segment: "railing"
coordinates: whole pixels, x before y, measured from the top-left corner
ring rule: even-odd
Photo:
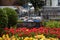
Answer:
[[[44,7],[43,10],[43,16],[48,17],[48,19],[53,19],[56,20],[54,19],[60,20],[60,7]]]

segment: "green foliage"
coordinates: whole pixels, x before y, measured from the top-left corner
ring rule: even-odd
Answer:
[[[45,4],[43,0],[30,0],[30,1],[33,5],[35,9],[39,8],[43,8],[41,7],[44,6],[44,4]]]
[[[43,25],[47,27],[51,27],[51,28],[55,27],[59,28],[60,26],[60,22],[58,21],[47,21],[49,22],[44,22]]]
[[[8,18],[6,13],[4,12],[6,11],[2,11],[4,10],[0,8],[0,26],[1,28],[6,27],[7,27],[8,22]]]
[[[7,27],[8,22],[8,18],[6,13],[4,12],[6,11],[2,11],[4,10],[0,8],[0,37],[3,31],[3,28],[6,27]]]
[[[17,15],[16,11],[10,8],[3,8],[3,10],[7,13],[8,17],[8,25],[9,27],[12,26],[16,25],[18,19],[18,15]]]
[[[22,20],[18,20],[18,23],[23,22],[25,21]]]
[[[41,7],[45,5],[45,2],[42,0],[17,0],[18,4],[22,6],[23,5],[29,2],[32,3],[33,7],[34,5],[35,10],[41,8],[43,8]]]

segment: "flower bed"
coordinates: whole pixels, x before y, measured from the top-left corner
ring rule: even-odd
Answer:
[[[0,40],[60,40],[57,38],[52,38],[50,37],[51,38],[46,38],[43,34],[39,35],[35,35],[34,37],[19,37],[14,35],[10,37],[9,36],[7,33],[5,36],[4,34],[1,38],[0,36]]]
[[[50,37],[55,38],[60,38],[60,28],[49,28],[45,27],[41,27],[39,28],[34,28],[30,29],[26,28],[9,28],[11,29],[7,28],[4,28],[5,32],[3,32],[10,35],[8,36],[16,35],[20,37],[35,37],[33,36],[44,34],[45,37],[50,38]]]

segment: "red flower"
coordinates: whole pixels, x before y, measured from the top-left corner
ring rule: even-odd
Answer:
[[[18,34],[19,37],[22,37],[22,34]]]
[[[16,33],[20,32],[20,29],[16,29],[15,31]]]
[[[60,38],[60,35],[57,35],[57,38]]]
[[[14,28],[11,28],[9,29],[10,33],[15,34],[16,33]]]
[[[45,28],[44,30],[45,32],[43,33],[48,34],[49,32],[49,30]]]
[[[6,28],[3,29],[6,31],[8,31],[10,29],[6,27]]]
[[[60,37],[60,28],[52,28],[46,27],[48,28],[44,27],[36,28],[29,29],[24,27],[25,28],[15,28],[17,29],[12,28],[8,29],[7,27],[5,28],[4,29],[6,33],[18,34],[19,37],[20,35],[20,37],[25,35],[28,36],[32,36],[31,33],[34,33],[36,35],[39,33],[47,35],[49,34],[53,34],[57,36],[59,39]]]
[[[7,33],[5,34],[9,34],[9,28],[5,27],[7,28],[4,28],[4,31]]]

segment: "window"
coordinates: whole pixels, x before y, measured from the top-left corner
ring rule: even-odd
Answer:
[[[52,0],[45,0],[46,4],[46,6],[52,6]]]
[[[58,0],[58,6],[60,6],[60,0]]]

